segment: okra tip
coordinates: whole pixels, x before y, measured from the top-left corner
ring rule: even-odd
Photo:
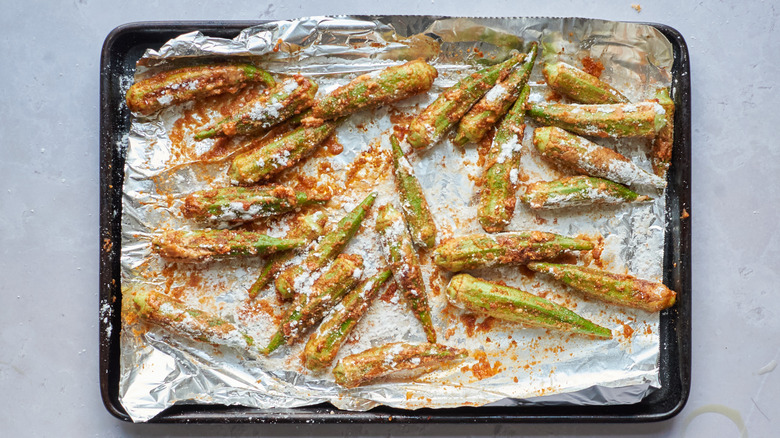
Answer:
[[[285,341],[283,332],[280,330],[273,335],[268,344],[265,348],[258,348],[258,352],[263,355],[267,356],[284,344],[284,340]]]
[[[613,337],[612,330],[608,328],[595,324],[593,324],[592,332],[592,336],[603,339],[612,339]]]
[[[210,138],[216,135],[217,131],[216,127],[211,129],[203,130],[198,132],[194,135],[194,139],[197,140],[201,140],[205,139]]]

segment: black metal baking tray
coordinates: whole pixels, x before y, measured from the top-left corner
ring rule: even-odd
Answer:
[[[687,401],[690,389],[691,347],[691,228],[688,218],[691,213],[691,99],[689,57],[686,43],[679,32],[665,25],[646,23],[655,27],[667,37],[673,46],[672,95],[676,105],[673,159],[669,172],[666,205],[667,220],[664,261],[664,283],[678,293],[677,305],[660,313],[660,388],[638,403],[629,405],[594,406],[529,404],[520,406],[408,410],[380,407],[364,412],[341,411],[328,404],[290,409],[261,409],[242,407],[191,405],[173,406],[149,421],[161,423],[312,423],[425,423],[596,422],[645,422],[665,420],[679,413]],[[100,388],[103,401],[108,411],[119,419],[131,421],[119,401],[119,369],[121,317],[120,265],[122,190],[124,174],[124,150],[119,146],[130,125],[129,113],[124,104],[119,81],[134,72],[136,62],[147,48],[157,49],[167,41],[183,33],[198,30],[210,36],[233,38],[243,29],[262,22],[232,21],[225,22],[194,21],[190,22],[139,22],[116,27],[107,37],[102,48],[100,72],[100,313],[99,334]]]

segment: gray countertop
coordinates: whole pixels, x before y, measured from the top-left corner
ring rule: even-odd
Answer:
[[[775,131],[780,125],[780,85],[780,40],[775,35],[780,16],[771,1],[752,1],[740,5],[727,2],[642,1],[638,12],[630,0],[597,4],[568,1],[527,2],[395,1],[392,5],[343,0],[339,2],[163,2],[74,0],[70,1],[2,2],[0,17],[0,193],[0,268],[0,419],[6,436],[361,436],[485,436],[540,435],[579,436],[732,436],[774,436],[780,413],[780,370],[775,369],[780,351],[780,234],[777,230],[780,202],[780,141]],[[110,416],[101,403],[98,382],[98,256],[99,58],[104,38],[116,26],[137,20],[255,20],[331,14],[395,14],[510,16],[574,16],[663,23],[678,29],[687,41],[691,57],[692,109],[693,348],[692,389],[687,406],[673,420],[649,424],[607,425],[219,425],[188,426],[127,424]]]

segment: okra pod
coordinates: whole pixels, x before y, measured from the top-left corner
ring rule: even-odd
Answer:
[[[573,176],[553,181],[532,183],[526,187],[526,193],[520,198],[532,208],[537,209],[546,208],[561,208],[602,204],[615,204],[644,201],[651,198],[642,196],[619,184],[604,179],[584,176]]]
[[[480,194],[478,209],[478,219],[484,230],[488,232],[501,232],[511,220],[514,213],[516,201],[516,193],[519,182],[518,176],[522,149],[522,140],[525,132],[524,113],[524,106],[531,89],[526,84],[513,107],[500,124],[492,142],[486,158],[487,167],[484,174],[483,187]]]
[[[145,115],[151,114],[167,106],[180,104],[189,101],[225,93],[233,93],[237,91],[251,83],[262,83],[268,86],[273,86],[275,82],[271,75],[263,70],[251,65],[241,64],[237,65],[209,65],[180,68],[162,72],[151,77],[135,83],[130,87],[126,95],[127,106],[131,111]]]
[[[676,302],[676,293],[661,283],[647,281],[625,274],[618,274],[596,269],[574,265],[545,263],[531,263],[527,265],[531,270],[548,274],[554,278],[591,297],[610,303],[644,310],[648,312],[655,312],[671,307]]]
[[[200,341],[248,350],[255,344],[253,338],[223,319],[198,309],[187,307],[185,303],[161,293],[151,290],[138,290],[133,293],[132,300],[135,310],[139,316],[148,321]]]
[[[415,244],[429,248],[435,247],[436,231],[436,226],[420,184],[395,135],[390,135],[392,151],[396,188],[398,192],[405,221],[409,226],[412,239]]]
[[[519,97],[527,82],[534,65],[538,50],[538,44],[534,42],[524,60],[523,64],[507,76],[505,80],[499,82],[478,101],[461,119],[457,129],[457,135],[452,142],[456,144],[461,145],[471,142],[478,143],[487,133],[510,108]]]
[[[262,256],[299,247],[306,242],[302,239],[281,239],[268,236],[257,232],[229,230],[210,230],[180,231],[176,230],[166,231],[152,239],[152,249],[162,257],[180,262],[205,262],[217,257],[244,256]]]
[[[385,269],[362,283],[346,295],[323,322],[315,333],[311,335],[304,350],[304,364],[306,368],[314,371],[323,369],[330,366],[337,354],[339,349],[370,306],[384,284],[392,275],[391,269]]]
[[[292,252],[281,252],[272,255],[266,261],[257,279],[248,290],[248,295],[250,300],[254,299],[282,269],[285,264],[296,255]],[[299,219],[297,224],[290,234],[291,237],[304,239],[308,244],[321,235],[324,231],[324,226],[327,219],[325,215],[320,211],[313,214],[305,216]],[[278,293],[280,299],[285,300],[290,300],[295,296]]]
[[[542,71],[548,86],[559,94],[567,97],[579,103],[588,104],[606,104],[629,103],[628,99],[617,90],[597,77],[564,62],[557,62],[553,63],[545,63]]]
[[[347,388],[351,388],[372,383],[380,379],[391,378],[397,373],[402,375],[404,379],[413,379],[419,376],[455,363],[465,358],[468,354],[467,350],[432,343],[428,344],[391,343],[342,358],[333,370],[336,383]]]
[[[544,159],[569,168],[579,173],[606,179],[628,186],[651,186],[661,189],[666,186],[665,180],[642,169],[625,156],[613,150],[594,143],[582,137],[570,133],[560,128],[554,127],[541,127],[534,130],[533,143]]]
[[[313,107],[312,118],[326,120],[344,116],[361,110],[399,101],[425,92],[430,89],[438,73],[436,69],[422,60],[414,60],[401,65],[387,68],[359,76],[350,82],[317,101]]]
[[[301,126],[282,137],[258,148],[249,150],[235,156],[228,171],[229,178],[236,184],[252,184],[272,177],[286,169],[291,167],[310,154],[331,135],[341,120],[327,121],[319,126]]]
[[[511,69],[521,61],[521,57],[517,55],[501,63],[484,69],[467,76],[451,87],[440,94],[438,98],[421,112],[410,124],[407,136],[407,142],[416,149],[426,148],[436,143],[465,115],[475,102],[479,99],[500,79],[506,76]]]
[[[216,123],[214,127],[198,132],[194,137],[198,140],[219,136],[251,135],[262,132],[312,106],[318,88],[317,84],[300,75],[296,75],[282,81],[255,98],[234,114]]]
[[[645,101],[645,102],[622,104],[589,104],[529,103],[527,113],[541,124],[555,126],[582,135],[601,137],[653,137],[662,129],[666,122],[665,110],[657,101]]]
[[[609,329],[598,325],[586,319],[566,308],[545,299],[515,288],[485,281],[466,274],[459,274],[452,278],[447,288],[447,296],[451,303],[468,311],[503,320],[521,323],[528,326],[545,328],[595,336],[599,338],[610,339],[612,335]]]
[[[420,322],[426,335],[427,340],[432,343],[436,342],[436,334],[432,321],[425,287],[418,256],[412,244],[411,236],[407,230],[403,217],[391,204],[385,204],[378,210],[376,222],[376,230],[380,232],[383,252],[391,267],[396,282],[401,289],[414,315]]]
[[[664,126],[658,133],[654,141],[652,152],[652,156],[653,168],[656,175],[663,177],[670,166],[672,155],[674,136],[674,119],[675,105],[670,96],[668,88],[662,88],[656,91],[655,97],[658,101],[665,111],[665,122]]]
[[[258,187],[229,187],[200,191],[189,194],[185,199],[181,209],[183,216],[200,221],[220,224],[235,225],[265,217],[283,214],[306,206],[324,204],[331,197],[299,191],[280,185]]]
[[[568,250],[593,250],[594,244],[586,239],[572,238],[547,232],[531,231],[494,234],[476,234],[452,238],[437,247],[433,253],[434,263],[443,268],[454,272],[497,265],[516,264],[523,264],[533,261],[550,259],[559,256]]]
[[[338,304],[345,294],[351,290],[357,283],[362,275],[363,259],[358,255],[340,254],[330,267],[305,290],[299,291],[293,303],[283,318],[277,331],[272,337],[268,345],[262,352],[267,355],[274,351],[285,342],[291,345],[299,339],[311,328],[319,322],[328,311]]]
[[[364,218],[376,198],[377,193],[371,193],[357,206],[340,221],[333,230],[320,239],[301,264],[289,267],[280,273],[275,282],[276,291],[282,296],[292,296],[296,294],[295,285],[301,281],[305,276],[320,269],[336,257],[359,229]]]

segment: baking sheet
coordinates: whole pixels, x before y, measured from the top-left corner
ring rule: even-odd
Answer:
[[[128,247],[128,251],[131,251],[132,246],[128,245],[125,245],[123,242],[123,250]],[[425,172],[420,172],[418,168],[418,173],[421,177],[423,180]],[[468,157],[468,155],[469,151],[466,151],[464,155],[467,157]],[[221,399],[216,400],[225,403],[225,401]],[[447,145],[446,147],[451,148],[453,147],[451,145]],[[446,160],[446,159],[450,157],[443,157],[441,158]],[[441,148],[445,146],[443,146],[441,145],[437,148]],[[310,399],[306,401],[309,402],[313,401]],[[340,141],[342,135],[340,131]],[[463,199],[465,199],[468,197],[464,196]],[[388,404],[392,403],[392,400],[388,403]],[[347,200],[347,204],[348,203],[351,201]],[[352,131],[355,131],[355,129],[352,129]],[[381,147],[386,147],[386,145],[385,145]],[[458,163],[452,163],[454,165]],[[214,401],[212,400],[206,400],[209,401]],[[446,86],[444,85],[439,85],[442,86]],[[345,142],[348,143],[349,143],[349,141]],[[663,211],[663,209],[659,210],[662,211]],[[345,146],[345,150],[347,149]],[[463,157],[459,157],[457,158],[461,158]],[[535,228],[539,228],[538,226]],[[446,83],[447,82],[443,83],[446,84]],[[129,156],[128,156],[129,158],[131,157]],[[476,231],[476,230],[477,229],[473,230]],[[232,399],[235,400],[235,398]],[[425,102],[420,102],[423,103]],[[370,119],[369,122],[370,124]],[[344,142],[343,140],[342,143]],[[133,160],[128,160],[131,161]],[[170,168],[165,168],[168,169]],[[345,406],[348,407],[350,406]],[[527,153],[526,155],[528,155]],[[163,167],[165,167],[164,165]],[[461,228],[463,228],[462,226]],[[566,299],[568,299],[567,297]],[[491,363],[493,363],[492,361]],[[475,154],[475,151],[474,152]],[[353,200],[354,202],[354,199]],[[437,216],[438,218],[438,215]],[[536,221],[535,222],[536,224]],[[413,320],[412,321],[413,323]],[[228,402],[229,404],[229,401]]]

